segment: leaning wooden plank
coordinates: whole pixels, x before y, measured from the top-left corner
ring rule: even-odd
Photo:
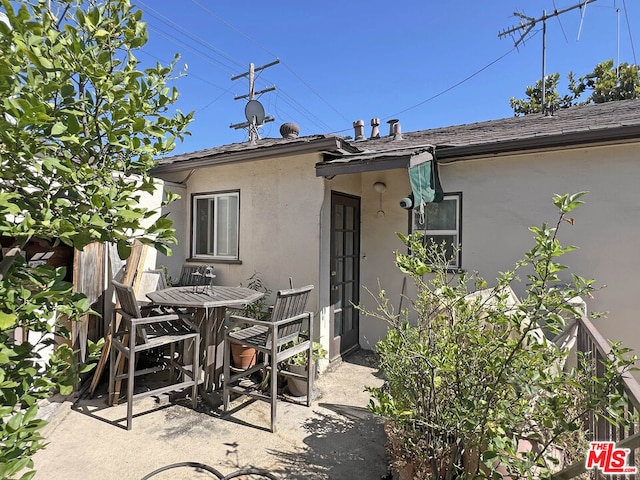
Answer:
[[[133,283],[138,266],[140,258],[142,254],[142,249],[143,245],[139,241],[135,241],[125,267],[125,272],[122,281],[123,284],[131,286]],[[112,330],[110,325],[107,333],[99,361],[96,367],[90,388],[90,395],[93,395],[98,385],[105,367],[107,363],[111,347]],[[120,316],[116,315],[116,328],[119,326]],[[132,264],[132,268],[128,266]],[[118,301],[115,305],[118,306]]]
[[[98,242],[94,242],[85,246],[82,251],[75,251],[74,260],[74,290],[82,293],[86,296],[93,307],[104,291],[104,244]],[[79,323],[74,323],[72,327],[73,335],[72,339],[74,346],[79,345],[81,354],[81,360],[85,362],[89,327],[90,315],[84,315]]]

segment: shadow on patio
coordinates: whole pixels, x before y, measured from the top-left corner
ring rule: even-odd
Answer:
[[[354,477],[355,474],[365,475],[366,467],[371,458],[384,458],[384,443],[379,440],[384,437],[382,424],[376,419],[365,408],[334,404],[320,403],[319,406],[333,412],[328,414],[318,412],[302,426],[309,434],[304,440],[305,445],[292,452],[269,450],[270,454],[279,459],[281,467],[273,471],[284,478],[299,479],[322,479],[380,478],[384,473],[384,468],[376,477]]]
[[[34,457],[37,473],[34,479],[140,479],[157,468],[180,462],[197,462],[211,467],[227,475],[238,469],[253,467],[267,470],[281,479],[379,479],[387,473],[384,432],[381,419],[374,417],[366,408],[369,398],[364,386],[376,386],[382,383],[374,366],[375,358],[371,352],[359,351],[351,355],[340,364],[320,376],[316,384],[321,393],[311,408],[288,402],[279,402],[278,431],[274,434],[268,432],[269,404],[262,402],[233,403],[234,410],[227,414],[201,401],[196,412],[181,402],[160,404],[151,397],[135,402],[133,431],[123,429],[126,406],[106,407],[106,396],[67,400],[52,414],[50,424],[44,432],[49,446]],[[153,476],[154,480],[172,479],[215,478],[209,473],[181,467]]]

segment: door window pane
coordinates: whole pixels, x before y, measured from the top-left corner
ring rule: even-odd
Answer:
[[[346,206],[345,209],[345,228],[348,229],[353,230],[355,227],[355,209],[354,207]]]
[[[340,256],[344,255],[344,235],[342,231],[339,231],[334,233],[335,248],[335,254],[336,256]]]
[[[343,331],[342,324],[342,312],[335,311],[334,316],[334,334],[335,336],[339,336],[341,335]]]
[[[345,255],[353,255],[354,253],[354,246],[355,248],[354,240],[354,236],[355,238],[354,232],[348,231],[350,232],[345,232]]]

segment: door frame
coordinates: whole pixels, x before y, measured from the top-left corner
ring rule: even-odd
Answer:
[[[329,340],[329,357],[330,361],[338,359],[359,347],[359,311],[354,307],[349,307],[352,315],[352,328],[348,337],[349,343],[342,345],[342,336],[336,336],[335,328],[336,314],[340,314],[340,309],[336,309],[335,293],[337,288],[334,284],[335,276],[333,272],[337,274],[335,250],[335,206],[338,201],[342,201],[346,205],[354,207],[354,231],[352,248],[353,268],[353,279],[348,280],[353,289],[351,297],[354,305],[358,305],[360,300],[360,266],[361,224],[361,197],[359,196],[331,190],[330,195],[331,202],[330,221],[329,275],[328,280],[330,305]],[[342,283],[346,279],[343,274]],[[343,292],[341,300],[345,297]]]

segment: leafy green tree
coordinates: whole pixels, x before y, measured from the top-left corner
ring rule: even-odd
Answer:
[[[557,467],[556,445],[562,447],[568,464],[572,455],[585,454],[587,443],[584,422],[587,412],[594,411],[616,424],[624,423],[625,401],[621,392],[621,374],[633,368],[634,359],[617,343],[601,366],[606,374],[601,378],[596,377],[594,362],[578,355],[577,367],[567,363],[569,352],[564,343],[548,340],[559,333],[567,340],[569,320],[585,314],[570,300],[578,295],[587,296],[594,288],[594,281],[574,275],[570,284],[565,283],[567,267],[559,263],[559,258],[577,247],[561,245],[557,237],[560,226],[573,221],[567,215],[581,203],[584,192],[573,195],[558,195],[553,198],[560,215],[555,226],[530,227],[535,243],[512,270],[500,274],[493,289],[477,274],[452,274],[448,269],[447,257],[439,246],[425,246],[420,235],[400,236],[411,253],[396,253],[396,266],[415,281],[417,293],[410,303],[413,316],[407,308],[398,316],[382,291],[378,297],[379,310],[368,314],[387,320],[390,327],[385,338],[376,345],[386,385],[371,389],[370,410],[389,419],[390,457],[406,475],[400,478],[465,479],[500,478],[500,473],[516,478],[548,478]],[[526,292],[519,302],[513,297],[511,286],[520,282],[520,276],[526,279]],[[532,441],[537,447],[523,453],[519,447],[520,440]]]
[[[545,83],[545,102],[542,106],[542,80],[538,80],[534,86],[527,86],[525,93],[527,98],[523,99],[510,98],[510,105],[513,109],[516,116],[542,112],[546,108],[551,110],[592,103],[599,103],[636,98],[640,98],[640,71],[638,65],[623,63],[615,69],[613,60],[607,60],[596,65],[593,71],[576,79],[572,71],[568,75],[568,94],[560,95],[558,91],[558,85],[560,76],[557,72],[546,76]],[[585,93],[589,93],[587,97],[580,101]]]
[[[520,99],[510,98],[510,104],[513,109],[516,116],[525,115],[542,112],[544,107],[553,106],[555,108],[566,108],[571,106],[575,97],[569,94],[562,96],[558,92],[557,88],[560,76],[560,73],[553,73],[545,76],[545,95],[544,106],[542,100],[542,80],[538,80],[534,86],[528,86],[525,92],[528,99]],[[573,82],[572,74],[570,73],[568,78]]]
[[[618,68],[615,69],[613,59],[597,64],[592,72],[584,76],[580,77],[578,83],[571,86],[576,98],[584,92],[590,92],[589,96],[580,104],[595,103],[601,103],[636,98],[640,98],[640,70],[638,65],[624,63],[620,64]]]
[[[170,219],[137,204],[141,196],[158,188],[148,173],[156,157],[172,150],[177,140],[182,140],[193,114],[184,114],[173,107],[178,97],[177,89],[168,87],[174,76],[175,62],[143,69],[135,54],[147,42],[147,30],[140,11],[133,8],[128,0],[25,0],[18,2],[0,0],[8,25],[0,20],[0,236],[14,239],[16,248],[0,261],[0,478],[33,477],[31,455],[43,445],[39,431],[44,423],[36,419],[38,401],[57,389],[67,393],[78,375],[72,361],[73,353],[67,347],[59,347],[52,359],[45,363],[40,356],[41,343],[14,344],[14,331],[23,328],[36,333],[66,334],[62,319],[74,320],[89,312],[90,304],[64,281],[65,271],[47,266],[29,268],[19,252],[30,239],[38,238],[80,249],[94,241],[116,243],[122,259],[128,257],[134,237],[167,253],[175,238]]]

